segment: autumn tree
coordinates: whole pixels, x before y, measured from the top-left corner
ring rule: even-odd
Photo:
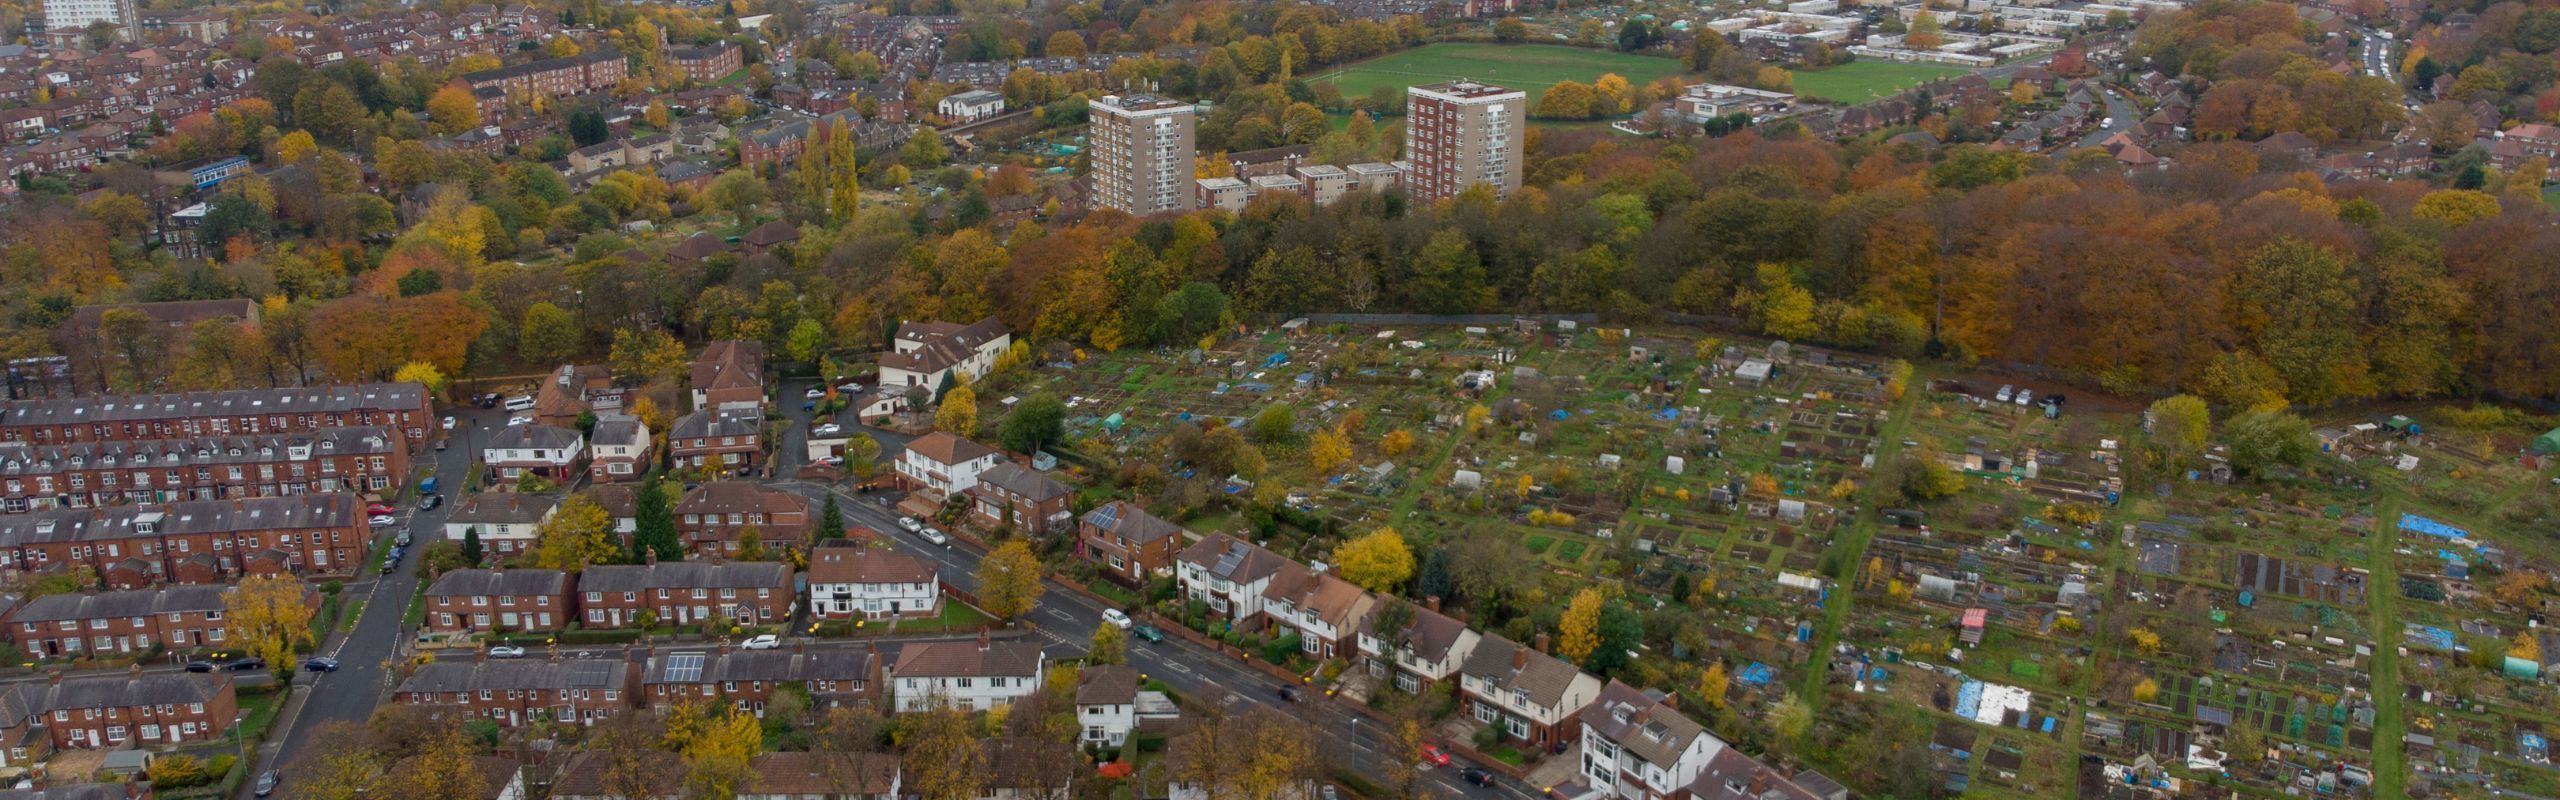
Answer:
[[[2210,432],[2210,412],[2203,400],[2194,396],[2181,394],[2156,401],[2149,407],[2147,415],[2151,425],[2152,442],[2173,460],[2201,453]]]
[[[1127,664],[1127,633],[1117,625],[1105,624],[1097,627],[1091,637],[1084,661],[1087,666]]]
[[[978,410],[974,390],[964,384],[945,392],[935,412],[935,429],[966,438],[975,434],[978,418]]]
[[[575,354],[579,348],[581,335],[574,319],[569,312],[547,301],[540,301],[528,307],[519,326],[518,348],[520,356],[529,361],[544,364],[557,363]]]
[[[921,800],[976,800],[985,779],[984,754],[978,743],[976,727],[967,711],[946,706],[915,714],[902,716],[901,720],[908,745],[903,756],[904,768],[912,789]]]
[[[387,795],[386,772],[389,762],[377,748],[351,745],[370,739],[364,726],[341,720],[331,720],[320,724],[309,732],[313,741],[346,743],[351,746],[308,748],[290,769],[297,779],[282,785],[279,795],[285,800],[356,800]]]
[[[402,365],[393,375],[393,381],[403,383],[416,383],[424,387],[430,396],[441,396],[448,380],[434,364],[418,361],[413,361]]]
[[[1325,428],[1317,431],[1309,441],[1308,452],[1311,465],[1319,475],[1329,475],[1352,458],[1352,447],[1346,434],[1338,428]]]
[[[563,570],[574,574],[588,566],[613,563],[621,553],[621,548],[612,538],[613,520],[604,508],[584,494],[573,494],[561,501],[552,517],[539,526],[533,554],[535,568]]]
[[[2230,420],[2223,431],[2232,465],[2246,473],[2259,476],[2275,468],[2298,466],[2310,457],[2316,448],[2308,423],[2301,418],[2288,412],[2260,410],[2245,413]]]
[[[1605,598],[1597,587],[1585,587],[1573,595],[1559,622],[1558,652],[1568,660],[1579,663],[1587,659],[1599,645],[1599,623]]]
[[[431,725],[422,741],[404,751],[404,755],[386,777],[387,787],[396,787],[398,796],[423,800],[479,800],[490,796],[486,778],[477,764],[475,749],[457,720]]]
[[[1401,534],[1391,527],[1382,526],[1368,533],[1337,546],[1333,556],[1340,573],[1345,580],[1374,592],[1389,594],[1412,575],[1416,565],[1415,556]]]
[[[224,595],[227,641],[265,660],[279,676],[291,674],[295,668],[293,657],[297,647],[315,642],[310,623],[316,610],[308,599],[309,590],[299,578],[281,574],[268,574],[246,578]]]
[[[634,377],[650,382],[671,382],[688,368],[690,358],[685,347],[663,328],[652,325],[634,329],[619,330],[614,334],[608,362],[617,374]]]
[[[1007,450],[1019,453],[1032,453],[1061,440],[1064,433],[1065,406],[1056,395],[1048,392],[1036,392],[1018,402],[999,424],[997,438],[999,444]]]
[[[1702,672],[1697,690],[1702,701],[1713,708],[1722,709],[1727,706],[1730,681],[1722,661],[1718,659],[1710,663],[1706,670]]]
[[[684,757],[686,797],[710,800],[732,800],[740,790],[751,786],[756,777],[749,762],[763,750],[763,726],[749,709],[735,705],[719,708],[703,704],[688,704],[670,715],[666,733],[667,745]]]
[[[428,99],[426,109],[429,116],[431,130],[441,136],[454,136],[479,128],[482,123],[479,103],[473,95],[458,84],[439,89]]]
[[[981,560],[976,572],[981,609],[1000,619],[1009,621],[1029,611],[1044,591],[1042,566],[1026,540],[1015,539],[997,547]]]

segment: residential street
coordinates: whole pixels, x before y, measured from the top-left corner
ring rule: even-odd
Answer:
[[[1374,722],[1327,699],[1309,698],[1290,704],[1279,699],[1280,680],[1185,640],[1170,636],[1160,643],[1130,642],[1130,664],[1187,697],[1232,707],[1240,703],[1276,704],[1312,722],[1330,737],[1323,742],[1329,757],[1342,768],[1364,775],[1384,775],[1384,759],[1393,746],[1391,733]],[[940,579],[964,590],[974,590],[974,570],[981,553],[959,540],[947,548],[927,543],[896,526],[897,516],[870,498],[834,489],[849,524],[874,528],[899,549],[932,560]],[[1052,582],[1027,620],[1053,656],[1082,654],[1093,630],[1100,625],[1104,606],[1095,599]],[[1544,787],[1530,787],[1499,777],[1491,789],[1467,785],[1457,774],[1468,763],[1458,759],[1449,767],[1427,772],[1424,783],[1438,796],[1455,797],[1490,791],[1500,797],[1525,799],[1542,796]],[[831,489],[804,482],[781,482],[777,486],[817,499]],[[894,452],[884,452],[884,459],[894,458]]]

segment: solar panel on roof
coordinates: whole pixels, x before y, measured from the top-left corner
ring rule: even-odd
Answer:
[[[669,655],[662,674],[665,682],[686,683],[695,682],[700,679],[705,661],[704,653],[678,653]]]

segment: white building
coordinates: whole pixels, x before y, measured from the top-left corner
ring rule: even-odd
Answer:
[[[1397,689],[1409,693],[1419,693],[1428,686],[1455,674],[1473,651],[1482,635],[1452,617],[1424,608],[1416,608],[1408,626],[1402,631],[1378,630],[1379,616],[1373,614],[1364,620],[1358,635],[1357,646],[1372,678],[1392,678]]]
[[[1137,721],[1138,672],[1124,665],[1104,665],[1085,668],[1080,675],[1076,698],[1081,743],[1087,746],[1121,746],[1135,729]]]
[[[880,356],[878,390],[872,406],[894,401],[910,389],[920,387],[929,392],[941,392],[945,380],[974,379],[985,375],[1012,345],[1009,329],[993,316],[965,326],[936,322],[909,322],[901,325],[893,341],[892,352]],[[867,406],[863,414],[880,413]]]
[[[866,618],[873,619],[907,616],[929,616],[939,612],[941,599],[938,580],[931,565],[924,560],[886,550],[864,547],[819,547],[813,550],[807,572],[812,615],[832,619]]]
[[[977,641],[911,643],[903,646],[888,674],[892,689],[894,711],[903,713],[923,711],[946,706],[971,712],[1008,706],[1013,700],[1042,690],[1045,673],[1045,656],[1037,642],[1026,640],[992,641],[983,633]]]
[[[602,417],[593,429],[588,443],[591,454],[591,478],[599,482],[636,480],[647,471],[653,434],[644,422],[634,417],[618,415],[610,415]]]
[[[565,481],[581,470],[585,455],[585,439],[574,429],[528,423],[508,426],[492,435],[481,457],[501,480],[512,482],[528,473],[556,481]]]
[[[1001,114],[1005,108],[1005,99],[1001,94],[986,90],[974,89],[943,97],[937,105],[937,112],[942,116],[960,123],[967,123]]]
[[[1002,461],[1001,452],[984,445],[943,432],[938,431],[910,442],[894,463],[900,483],[909,490],[926,489],[941,493],[945,497],[965,492],[977,486],[982,475]]]
[[[530,551],[538,537],[539,527],[553,515],[560,503],[559,496],[508,492],[483,492],[469,495],[445,521],[445,538],[461,543],[475,529],[486,552],[503,555]]]
[[[134,0],[46,0],[42,3],[44,23],[48,30],[84,30],[95,22],[104,22],[123,27],[118,33],[119,41],[131,41],[139,21]]]
[[[1179,588],[1184,597],[1205,602],[1213,613],[1245,624],[1264,613],[1264,593],[1283,570],[1302,567],[1277,554],[1224,533],[1212,533],[1183,550],[1177,557],[1176,575]]]
[[[1727,745],[1654,694],[1612,680],[1592,703],[1581,710],[1581,778],[1589,785],[1626,800],[1653,800],[1686,790]]]

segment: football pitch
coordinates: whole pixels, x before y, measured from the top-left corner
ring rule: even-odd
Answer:
[[[1532,107],[1547,86],[1568,80],[1590,83],[1611,72],[1638,86],[1681,71],[1678,60],[1558,45],[1509,45],[1482,43],[1436,43],[1337,68],[1308,78],[1310,84],[1333,82],[1346,98],[1360,98],[1382,85],[1401,91],[1408,86],[1460,79],[1470,79],[1526,91]]]
[[[1963,75],[1972,70],[1953,66],[1872,61],[1858,61],[1817,71],[1793,71],[1792,80],[1796,93],[1803,97],[1848,104],[1862,103],[1890,95],[1918,83]]]

